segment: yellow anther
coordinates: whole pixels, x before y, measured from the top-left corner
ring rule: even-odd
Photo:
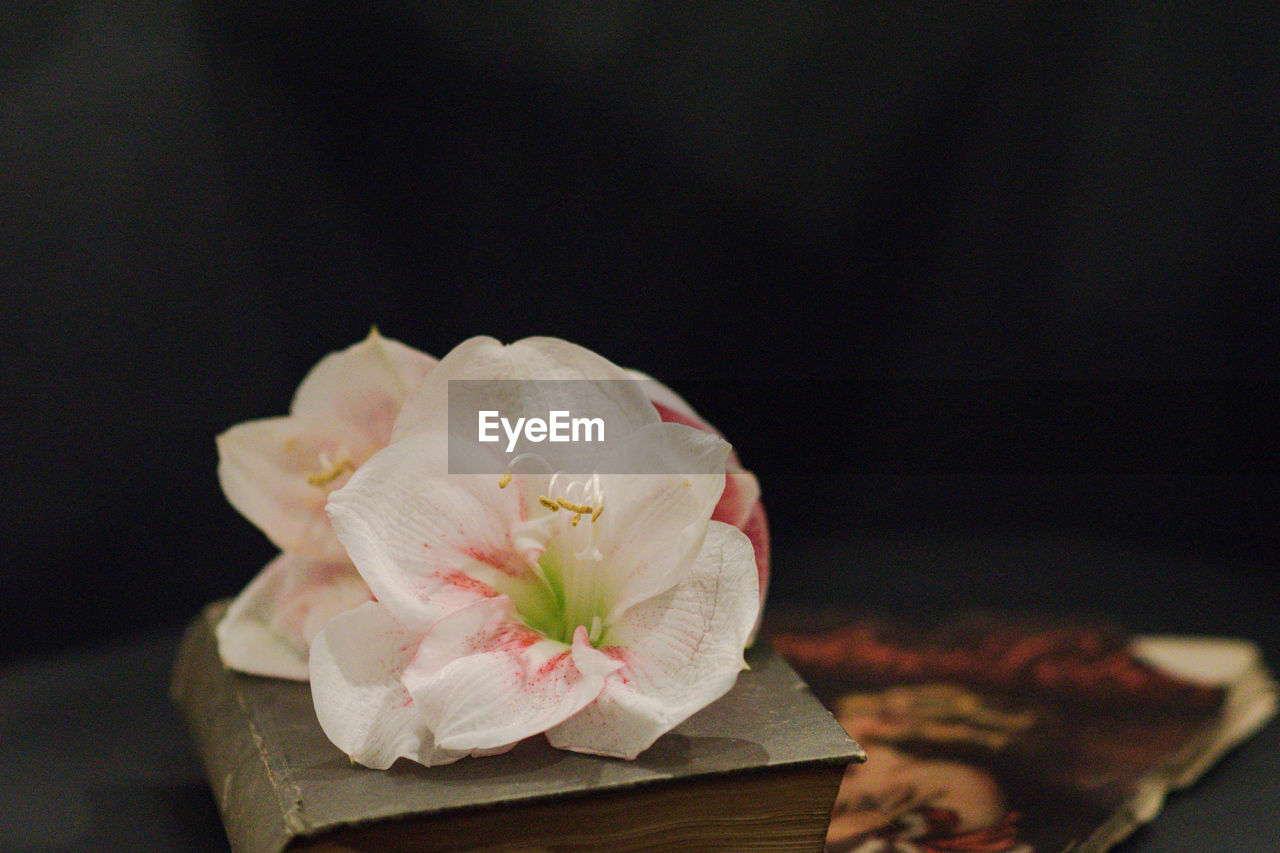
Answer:
[[[557,498],[557,504],[563,508],[581,514],[588,514],[593,512],[594,508],[590,506],[577,504],[572,503],[563,498]]]
[[[604,507],[603,501],[600,505],[595,508],[591,515],[591,521],[594,523],[600,516],[603,511]]]
[[[682,481],[682,485],[685,487],[691,487],[691,482],[687,479]]]
[[[307,478],[307,483],[315,487],[323,487],[327,486],[338,479],[344,473],[348,471],[354,472],[356,468],[355,464],[348,459],[343,458],[328,471],[318,474],[309,475]]]
[[[575,513],[572,517],[570,521],[570,526],[576,527],[581,519],[582,515],[581,513]]]
[[[541,505],[552,511],[556,511],[560,509],[560,507],[558,503],[545,496],[539,496],[538,501]]]
[[[499,488],[505,488],[512,480],[512,472],[505,472],[499,477],[498,484]]]

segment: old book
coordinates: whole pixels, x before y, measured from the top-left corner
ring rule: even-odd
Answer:
[[[981,851],[985,853],[1101,853],[1157,815],[1169,791],[1188,786],[1229,749],[1259,729],[1276,711],[1277,687],[1254,644],[1239,639],[1192,637],[1130,637],[1106,624],[1022,619],[975,613],[929,626],[886,619],[792,612],[774,615],[766,631],[867,752],[867,763],[850,768],[841,787],[828,836],[828,850],[864,853]]]
[[[229,672],[217,657],[213,629],[225,605],[211,605],[187,630],[175,666],[172,694],[187,718],[233,848],[238,853],[277,851],[584,851],[821,851],[834,797],[847,763],[863,754],[781,657],[764,647],[748,652],[749,666],[730,693],[680,725],[631,763],[555,750],[541,738],[530,738],[508,753],[428,769],[402,760],[389,771],[373,771],[352,764],[319,730],[307,685]]]

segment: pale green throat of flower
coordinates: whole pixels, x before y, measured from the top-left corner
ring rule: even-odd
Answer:
[[[541,582],[527,584],[521,591],[512,597],[522,621],[530,628],[553,640],[571,645],[578,626],[586,627],[590,644],[598,648],[609,644],[606,619],[611,609],[612,597],[605,581],[607,577],[601,566],[602,555],[595,545],[594,524],[604,511],[604,501],[597,477],[593,475],[588,481],[571,483],[564,490],[557,488],[559,477],[553,477],[548,490],[553,495],[563,490],[567,496],[538,496],[538,503],[553,514],[562,510],[569,514],[568,525],[551,538],[538,560],[535,572]],[[585,546],[576,550],[571,547],[570,539],[585,540]],[[499,488],[505,488],[512,477],[505,473],[499,480]],[[590,522],[579,527],[579,523],[589,518]]]
[[[517,611],[526,625],[550,639],[572,645],[574,634],[579,626],[587,627],[589,641],[596,648],[606,644],[605,609],[599,601],[587,601],[585,596],[566,596],[566,576],[573,572],[574,568],[591,570],[596,567],[566,567],[558,554],[549,549],[539,558],[538,563],[544,583],[530,584],[526,593],[516,599]]]

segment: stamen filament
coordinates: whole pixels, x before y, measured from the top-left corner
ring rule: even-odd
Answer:
[[[348,459],[343,458],[328,471],[317,474],[310,475],[306,478],[309,485],[319,488],[328,486],[348,471],[354,472],[357,466]]]

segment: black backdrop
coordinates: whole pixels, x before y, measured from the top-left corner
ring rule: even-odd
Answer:
[[[267,543],[220,498],[212,436],[236,421],[283,413],[295,384],[321,354],[359,340],[371,326],[438,356],[470,335],[558,334],[668,381],[725,430],[763,482],[778,545],[776,594],[810,600],[835,583],[852,598],[874,600],[884,571],[954,573],[954,542],[1103,541],[1179,554],[1209,582],[1247,593],[1213,606],[1253,608],[1275,591],[1277,332],[1277,14],[1124,3],[853,3],[645,10],[617,3],[498,4],[480,11],[465,3],[133,2],[110,4],[16,2],[3,25],[0,113],[5,518],[2,654],[10,655],[188,619],[202,601],[235,592],[271,554]],[[1064,560],[1027,568],[1041,586],[1073,585],[1090,568]],[[867,542],[926,543],[906,562],[868,555]],[[1105,585],[1084,583],[1080,607],[1107,609]],[[957,602],[992,577],[949,578]]]

